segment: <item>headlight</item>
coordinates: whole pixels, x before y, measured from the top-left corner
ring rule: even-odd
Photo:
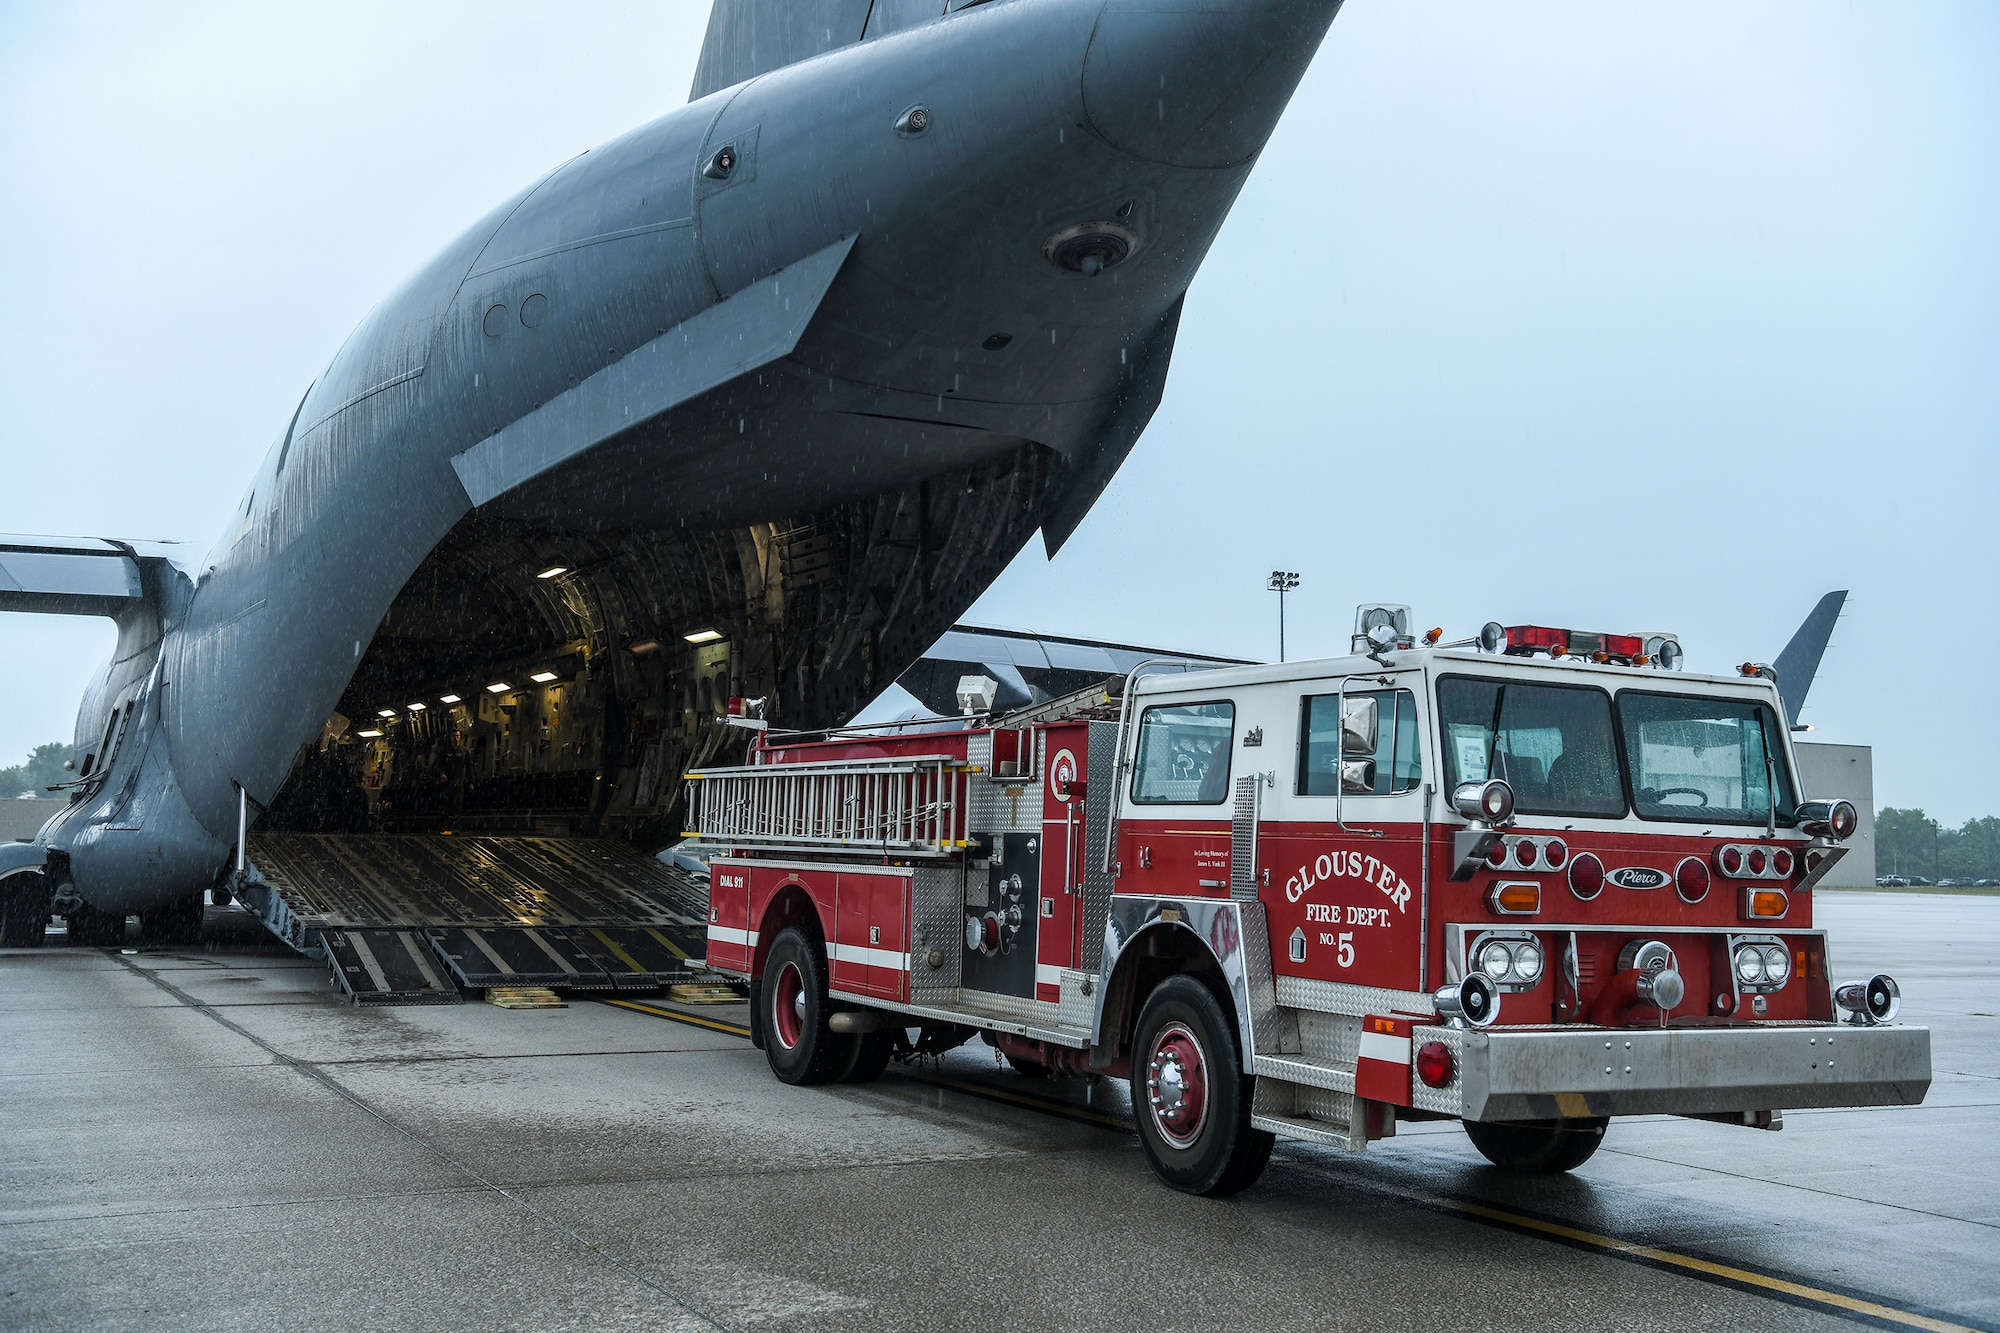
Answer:
[[[1791,962],[1788,950],[1782,946],[1768,946],[1762,952],[1762,969],[1769,984],[1775,987],[1782,987],[1789,978]]]
[[[1543,972],[1544,960],[1541,950],[1532,943],[1523,943],[1515,947],[1513,958],[1516,974],[1524,981],[1535,982]]]
[[[1485,946],[1480,953],[1480,967],[1490,977],[1497,980],[1506,976],[1513,963],[1513,956],[1507,945],[1499,941],[1493,941]]]
[[[1765,978],[1765,962],[1761,951],[1753,946],[1737,950],[1735,961],[1736,971],[1741,982],[1748,984],[1757,984]]]

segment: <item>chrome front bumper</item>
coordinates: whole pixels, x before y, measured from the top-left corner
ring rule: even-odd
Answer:
[[[1485,1121],[1646,1114],[1692,1114],[1921,1103],[1932,1079],[1928,1028],[1814,1023],[1766,1027],[1647,1029],[1415,1029],[1413,1048],[1433,1039],[1446,1042],[1457,1059],[1454,1083],[1436,1091],[1415,1083],[1417,1106]]]

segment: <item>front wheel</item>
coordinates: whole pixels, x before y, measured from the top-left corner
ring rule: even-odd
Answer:
[[[1604,1139],[1609,1117],[1588,1117],[1574,1119],[1510,1122],[1462,1122],[1473,1145],[1495,1166],[1512,1171],[1535,1174],[1565,1173],[1581,1165],[1591,1157]]]
[[[0,947],[27,948],[42,946],[50,918],[49,899],[45,878],[39,871],[28,870],[0,878]]]
[[[1133,1110],[1141,1145],[1150,1166],[1165,1184],[1187,1193],[1217,1196],[1233,1194],[1255,1182],[1268,1163],[1274,1136],[1250,1127],[1253,1081],[1244,1074],[1234,1026],[1215,994],[1196,977],[1179,975],[1168,978],[1149,995],[1136,1026],[1130,1081]]]
[[[759,998],[767,1059],[775,1075],[789,1085],[821,1084],[847,1071],[855,1038],[831,1032],[827,1024],[829,1008],[824,957],[817,943],[798,927],[788,927],[779,934],[766,957]]]

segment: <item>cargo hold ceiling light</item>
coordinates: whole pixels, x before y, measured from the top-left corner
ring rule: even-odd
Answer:
[[[462,702],[462,697],[455,693],[447,693],[439,697],[440,702],[448,705]]]
[[[383,732],[376,729],[364,729],[356,733],[358,737],[371,739],[381,737]]]
[[[661,646],[658,640],[649,638],[628,645],[627,651],[636,657],[643,657],[658,651]]]
[[[386,719],[397,716],[396,710],[389,708],[378,709],[378,716]]]
[[[539,571],[535,576],[539,579],[544,580],[553,579],[569,571],[567,566],[553,565]]]
[[[691,644],[701,645],[721,640],[724,636],[719,630],[712,628],[704,628],[683,634],[684,639]]]
[[[544,684],[558,679],[557,673],[547,670],[535,672],[530,674],[531,681]]]
[[[421,702],[412,702],[406,705],[408,711],[415,712],[426,711],[427,705]]]
[[[488,692],[494,694],[502,694],[509,691],[513,688],[510,683],[502,682],[496,682],[485,687]]]

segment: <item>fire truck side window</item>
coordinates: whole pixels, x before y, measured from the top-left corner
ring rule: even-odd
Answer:
[[[1719,823],[1764,824],[1771,811],[1771,776],[1778,782],[1778,822],[1793,823],[1795,799],[1781,747],[1775,741],[1779,726],[1769,707],[1757,702],[1626,691],[1620,693],[1618,708],[1635,808],[1641,818]]]
[[[1374,698],[1378,712],[1373,794],[1393,794],[1415,789],[1422,779],[1415,696],[1408,690],[1349,691],[1347,699]],[[1301,796],[1333,796],[1337,793],[1341,758],[1340,695],[1307,696],[1302,702],[1304,714],[1296,791]]]
[[[1234,716],[1233,703],[1217,702],[1155,706],[1145,710],[1139,724],[1132,800],[1137,804],[1221,804],[1227,799]]]
[[[1448,677],[1440,680],[1438,691],[1447,792],[1460,783],[1500,777],[1514,789],[1517,809],[1524,813],[1616,817],[1625,815],[1626,803],[1613,731],[1611,701],[1605,691],[1585,686],[1527,684],[1521,681]]]

